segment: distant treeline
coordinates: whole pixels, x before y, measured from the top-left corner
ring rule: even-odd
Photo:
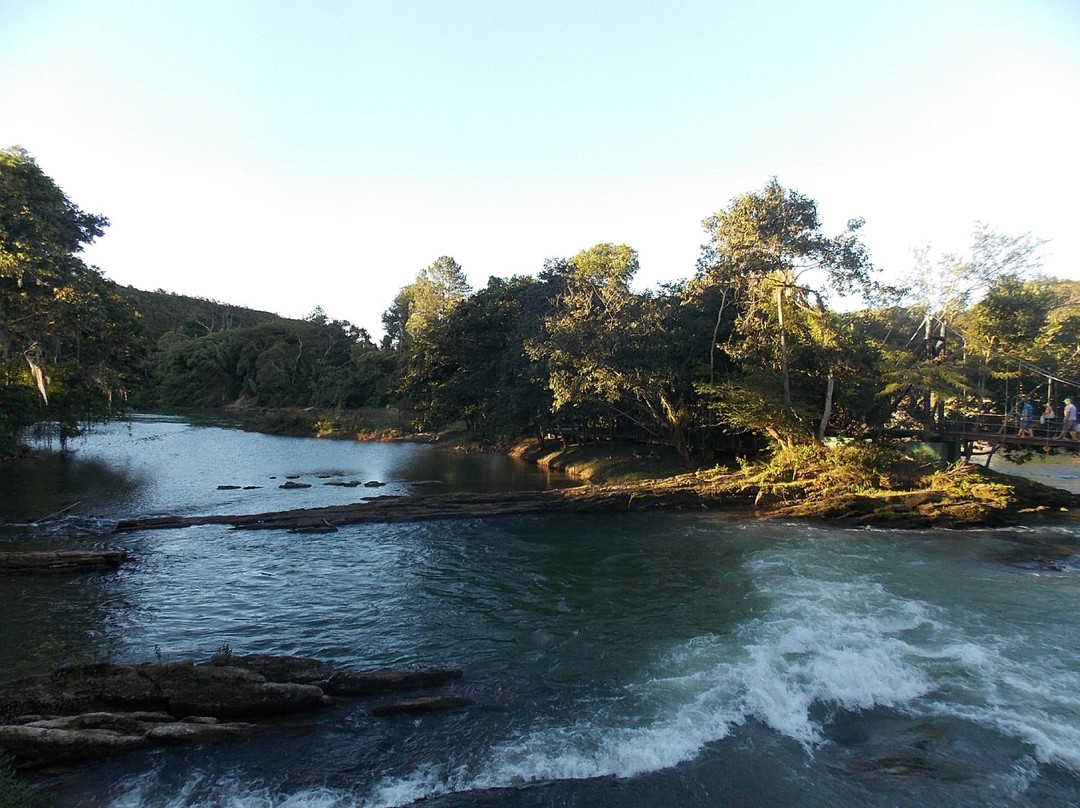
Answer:
[[[674,446],[691,466],[745,435],[784,445],[820,440],[829,432],[868,436],[884,425],[930,427],[955,414],[1012,410],[1023,396],[1055,399],[1077,392],[1066,380],[1080,376],[1080,297],[1074,284],[1036,276],[1039,242],[1026,235],[1012,238],[980,224],[967,257],[920,254],[899,289],[882,284],[859,237],[860,219],[834,236],[822,233],[814,201],[771,180],[762,190],[740,195],[703,223],[707,242],[689,279],[641,292],[631,288],[639,266],[636,252],[626,245],[598,244],[571,257],[550,260],[533,275],[492,279],[474,292],[454,258],[440,257],[400,290],[382,317],[385,335],[377,345],[366,330],[315,311],[302,321],[176,294],[117,287],[77,255],[107,224],[105,218],[81,212],[21,148],[0,153],[0,447],[8,449],[23,430],[36,424],[49,426],[64,440],[89,422],[109,417],[122,408],[226,407],[353,409],[389,406],[415,413],[415,427],[430,430],[457,424],[479,440],[495,442],[527,435],[571,435],[659,441]],[[836,296],[859,295],[864,308],[842,312],[831,304]]]

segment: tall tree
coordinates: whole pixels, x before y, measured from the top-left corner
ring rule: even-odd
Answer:
[[[38,417],[58,424],[62,443],[77,430],[78,422],[106,417],[117,393],[125,393],[132,381],[138,352],[137,319],[130,305],[96,269],[87,266],[77,255],[109,224],[103,216],[82,212],[23,148],[0,149],[0,361],[2,365],[3,402],[18,399],[28,387],[36,391],[39,401]]]
[[[749,391],[745,384],[712,385],[712,393],[728,400],[718,402],[729,416],[750,406],[758,410],[755,416],[745,412],[745,421],[756,417],[774,438],[791,440],[797,431],[807,433],[808,421],[805,410],[793,407],[791,378],[792,372],[793,336],[826,344],[835,329],[826,312],[828,292],[843,294],[872,291],[870,259],[857,234],[863,220],[850,219],[846,231],[832,238],[821,233],[816,202],[793,190],[784,189],[774,177],[761,191],[743,194],[733,199],[730,205],[702,222],[709,236],[698,265],[697,289],[722,289],[718,326],[725,307],[732,306],[735,324],[725,345],[727,354],[750,366],[758,381],[775,371],[780,403],[779,420],[768,414],[777,410],[768,399],[769,387]],[[816,370],[826,388],[824,410],[831,409],[833,369],[827,362]]]
[[[627,246],[607,243],[594,246],[567,261],[550,262],[543,275],[554,291],[551,313],[545,318],[543,332],[525,345],[531,358],[544,363],[553,397],[552,409],[566,417],[604,407],[631,419],[648,432],[670,440],[689,467],[696,462],[687,435],[691,422],[692,387],[684,372],[685,344],[675,328],[680,300],[677,293],[636,295],[629,286],[639,267],[637,252]]]

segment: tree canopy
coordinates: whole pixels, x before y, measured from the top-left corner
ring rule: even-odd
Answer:
[[[108,223],[104,216],[86,213],[74,204],[26,151],[17,147],[0,151],[0,389],[1,429],[5,443],[10,443],[21,429],[35,422],[54,424],[62,442],[79,430],[79,424],[107,417],[135,382],[141,352],[140,331],[137,315],[115,286],[78,257],[83,248],[103,233]]]
[[[302,321],[184,296],[117,288],[78,256],[107,226],[105,218],[79,210],[24,150],[10,148],[0,153],[0,428],[6,442],[35,421],[55,424],[63,440],[84,422],[108,416],[136,385],[142,407],[364,408],[390,406],[409,412],[417,428],[438,429],[456,424],[481,441],[498,442],[526,435],[618,438],[670,444],[691,467],[720,452],[821,441],[829,432],[869,436],[886,426],[933,428],[954,416],[1013,406],[1020,395],[1049,394],[1080,374],[1080,297],[1073,284],[1037,276],[1039,240],[977,226],[969,255],[933,258],[929,248],[917,254],[902,293],[880,286],[854,217],[840,233],[824,233],[814,200],[771,179],[763,188],[737,196],[702,223],[707,239],[692,277],[651,291],[634,289],[641,259],[627,244],[600,243],[565,258],[551,258],[533,276],[495,277],[474,293],[456,259],[441,255],[401,289],[383,316],[385,336],[378,346],[366,331],[317,309]],[[832,308],[832,297],[860,294],[865,307],[852,312]]]

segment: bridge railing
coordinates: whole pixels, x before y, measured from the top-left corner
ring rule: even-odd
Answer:
[[[976,415],[954,416],[946,419],[941,430],[955,437],[1004,436],[1016,436],[1020,428],[1020,420],[1017,414],[1005,414],[981,413]],[[1053,439],[1060,434],[1064,422],[1060,417],[1041,422],[1037,417],[1031,424],[1032,437]]]

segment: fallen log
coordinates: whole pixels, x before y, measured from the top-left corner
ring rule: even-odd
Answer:
[[[71,550],[67,551],[21,552],[0,552],[0,574],[56,574],[114,570],[130,558],[125,550],[106,550],[94,551]]]

